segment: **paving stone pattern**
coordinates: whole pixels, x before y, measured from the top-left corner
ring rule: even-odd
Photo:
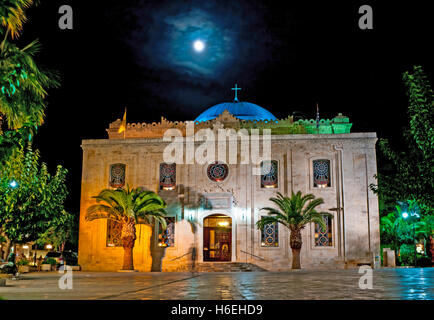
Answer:
[[[207,273],[125,273],[73,272],[73,290],[60,290],[58,284],[59,279],[62,275],[56,272],[38,273],[31,273],[20,276],[18,280],[7,280],[7,287],[0,287],[0,297],[7,299],[113,299],[118,300],[145,299],[162,300],[169,299],[229,300],[236,299],[310,299],[425,299],[434,300],[434,268],[421,268],[393,269],[373,270],[373,289],[367,289],[363,290],[359,288],[359,279],[364,274],[359,274],[357,269],[345,270],[305,270],[286,272],[231,272],[221,273],[217,272]]]

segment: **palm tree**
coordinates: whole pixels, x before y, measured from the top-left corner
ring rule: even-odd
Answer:
[[[6,28],[6,37],[9,32],[13,38],[18,36],[22,29],[23,25],[27,21],[25,11],[37,1],[31,0],[2,0],[2,2],[0,5],[0,21],[2,26]]]
[[[121,236],[122,244],[124,249],[123,270],[134,270],[133,257],[133,250],[136,238],[136,224],[139,218],[144,219],[146,223],[151,224],[157,221],[161,224],[163,228],[166,228],[165,211],[166,205],[163,199],[155,193],[151,191],[145,191],[141,188],[131,189],[105,189],[100,192],[98,196],[94,196],[97,202],[103,202],[106,204],[96,204],[89,207],[85,218],[89,221],[102,218],[116,221],[122,224],[122,231]]]
[[[15,39],[19,34],[26,20],[26,11],[29,7],[38,2],[37,0],[1,0],[0,9],[0,34],[3,38],[0,47],[0,125],[6,121],[9,128],[15,130],[21,129],[23,127],[28,129],[25,135],[32,134],[34,129],[43,123],[45,106],[46,108],[45,98],[47,94],[47,89],[59,86],[59,77],[57,73],[51,71],[38,68],[33,58],[35,54],[39,52],[40,46],[37,40],[32,42],[23,48],[18,48],[15,44],[8,42],[8,35]]]
[[[430,239],[434,234],[434,216],[430,215],[424,217],[421,221],[415,223],[415,235],[419,237],[429,241]]]
[[[15,130],[24,127],[35,127],[40,126],[43,122],[46,104],[45,99],[47,95],[47,88],[59,87],[59,77],[57,73],[47,70],[40,70],[32,58],[41,49],[39,44],[36,40],[21,49],[14,44],[5,41],[3,46],[0,50],[0,112],[6,119],[9,128]]]
[[[290,230],[290,246],[292,250],[292,269],[300,269],[300,253],[302,245],[302,240],[301,231],[305,226],[307,224],[313,222],[318,224],[324,231],[326,227],[324,220],[324,216],[331,216],[331,214],[324,212],[318,212],[314,209],[325,202],[322,198],[315,198],[315,196],[311,194],[303,195],[299,190],[295,195],[293,191],[291,197],[284,197],[281,193],[277,193],[277,197],[270,198],[270,201],[274,202],[278,207],[279,209],[268,207],[263,208],[260,210],[267,210],[269,216],[264,217],[256,223],[258,229],[262,230],[265,225],[272,223],[280,223],[285,226]]]

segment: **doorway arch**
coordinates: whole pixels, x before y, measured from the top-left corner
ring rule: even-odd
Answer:
[[[232,217],[222,214],[212,214],[203,219],[203,261],[216,261],[218,262],[231,261],[232,251]]]

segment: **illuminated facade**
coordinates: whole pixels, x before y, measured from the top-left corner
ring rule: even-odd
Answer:
[[[255,105],[234,100],[208,109],[195,120],[194,132],[207,127],[215,131],[222,128],[271,130],[271,159],[261,162],[259,174],[252,174],[252,164],[232,163],[228,160],[201,164],[166,163],[162,154],[169,143],[161,138],[168,129],[178,129],[184,137],[187,132],[187,122],[170,122],[163,118],[159,123],[129,123],[124,133],[117,133],[122,120],[111,123],[108,131],[108,139],[83,140],[83,165],[79,249],[79,262],[84,270],[117,270],[121,268],[123,252],[119,229],[115,222],[103,220],[85,221],[85,211],[95,201],[91,198],[104,188],[129,187],[141,187],[159,193],[168,203],[168,228],[164,230],[158,226],[138,225],[134,256],[135,268],[139,270],[185,271],[202,263],[229,262],[251,263],[269,270],[285,270],[291,267],[291,253],[288,230],[282,225],[268,224],[260,231],[254,225],[265,213],[261,208],[271,205],[269,198],[280,192],[284,195],[290,195],[292,191],[313,194],[326,200],[319,210],[332,212],[333,218],[325,218],[328,230],[320,230],[315,224],[307,225],[302,234],[303,240],[301,263],[303,268],[344,268],[372,262],[374,257],[380,255],[378,200],[369,188],[377,171],[376,167],[375,144],[377,139],[375,133],[350,133],[351,123],[342,114],[330,120],[301,120],[296,122],[290,117],[278,120],[265,109]],[[236,160],[241,158],[240,141],[236,140],[237,153]]]

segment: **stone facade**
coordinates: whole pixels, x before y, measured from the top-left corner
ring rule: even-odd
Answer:
[[[83,270],[97,270],[112,271],[120,269],[122,264],[123,248],[107,246],[107,220],[97,220],[90,222],[85,220],[86,209],[95,201],[91,198],[109,186],[111,164],[126,164],[125,181],[130,187],[141,187],[158,193],[167,201],[169,216],[175,217],[174,245],[169,247],[159,247],[158,226],[138,225],[134,256],[135,268],[140,271],[181,271],[190,270],[194,264],[204,262],[204,218],[214,214],[226,215],[231,218],[231,261],[251,263],[269,270],[285,270],[290,269],[292,259],[289,244],[289,232],[283,225],[278,225],[278,246],[264,247],[261,242],[261,232],[254,225],[265,212],[259,209],[273,204],[268,200],[278,192],[287,195],[300,190],[303,194],[311,193],[326,200],[319,210],[333,213],[330,246],[317,246],[315,242],[315,224],[307,225],[302,233],[303,243],[301,254],[302,268],[343,268],[372,263],[374,257],[380,256],[379,217],[377,196],[371,192],[368,185],[375,182],[374,176],[377,172],[375,151],[376,133],[308,134],[273,134],[271,138],[272,160],[277,161],[278,175],[278,188],[261,188],[260,176],[252,174],[252,165],[226,162],[229,169],[228,177],[222,182],[211,181],[207,175],[208,164],[176,164],[176,187],[172,190],[160,190],[160,165],[163,161],[163,151],[169,143],[162,140],[164,130],[175,127],[180,128],[185,136],[185,123],[174,123],[163,120],[160,124],[128,125],[125,133],[117,133],[121,120],[111,124],[108,130],[109,139],[83,140],[83,164],[79,245],[79,262]],[[330,160],[330,186],[323,188],[315,187],[313,181],[313,161],[320,159]],[[239,128],[241,121],[227,113],[221,117],[200,125],[199,128],[232,127]],[[288,118],[283,126],[291,127],[292,119]],[[240,141],[236,141],[237,150],[240,150]],[[329,121],[323,125],[332,126],[333,121]]]

